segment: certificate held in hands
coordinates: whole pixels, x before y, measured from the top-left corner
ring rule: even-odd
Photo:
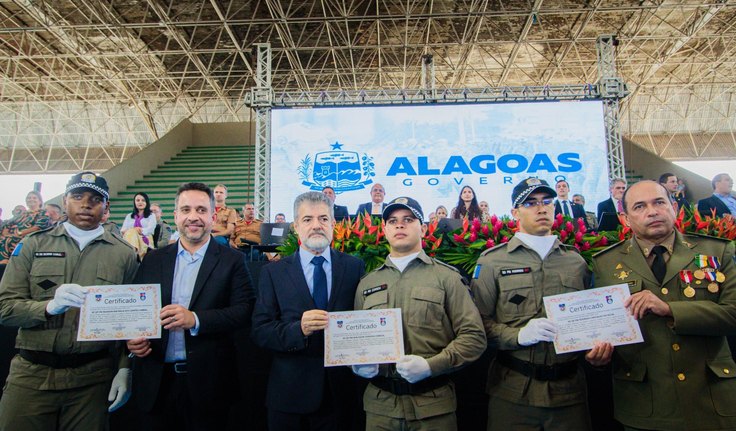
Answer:
[[[325,367],[368,364],[395,363],[403,356],[404,352],[402,322],[400,309],[382,309],[339,312],[329,312],[328,317],[328,325],[324,331],[325,341],[325,350],[324,363]]]
[[[160,320],[161,302],[160,284],[141,284],[137,285],[116,285],[90,286],[81,309],[77,341],[125,340],[143,337],[148,338],[161,338],[161,324]]]
[[[628,285],[622,284],[557,295],[543,297],[547,317],[557,325],[558,332],[554,342],[555,349],[558,354],[592,349],[597,342],[608,342],[615,346],[643,342],[642,334],[638,323],[623,305],[625,301],[630,295]]]

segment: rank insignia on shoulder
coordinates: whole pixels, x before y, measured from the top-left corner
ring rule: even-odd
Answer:
[[[382,285],[366,289],[363,290],[363,295],[367,297],[368,296],[377,292],[387,290],[387,284],[382,284]]]
[[[530,273],[532,268],[528,267],[522,267],[524,268],[520,268],[504,269],[500,270],[500,275],[503,276],[507,276],[512,275]]]
[[[43,252],[35,252],[34,254],[34,258],[57,257],[61,257],[61,258],[65,257],[65,252],[45,252],[41,251]]]
[[[482,266],[481,264],[477,264],[474,271],[472,278],[474,279],[478,279],[481,272]]]

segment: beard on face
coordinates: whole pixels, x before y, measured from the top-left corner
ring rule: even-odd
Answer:
[[[324,232],[312,232],[304,241],[304,245],[311,250],[322,253],[330,244],[330,240]]]

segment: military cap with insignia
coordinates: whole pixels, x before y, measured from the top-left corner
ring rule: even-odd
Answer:
[[[530,177],[522,181],[515,186],[512,192],[512,204],[514,208],[523,203],[533,192],[541,191],[549,193],[551,197],[556,197],[557,195],[556,191],[545,181],[534,177]]]
[[[109,188],[107,182],[103,177],[99,176],[94,173],[89,171],[85,171],[77,174],[72,177],[68,183],[65,190],[65,194],[75,190],[84,189],[93,191],[101,195],[106,199],[109,199]]]
[[[391,213],[398,209],[407,209],[413,213],[415,217],[419,219],[420,221],[423,220],[423,212],[421,207],[419,203],[415,200],[409,197],[398,197],[389,202],[384,209],[381,217],[385,220],[391,215]]]

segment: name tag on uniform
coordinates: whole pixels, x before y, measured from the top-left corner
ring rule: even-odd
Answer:
[[[386,284],[382,284],[382,285],[370,288],[363,290],[363,295],[367,297],[368,296],[377,292],[387,290],[387,286]]]
[[[56,257],[61,257],[61,258],[65,257],[65,252],[45,252],[41,251],[43,252],[35,252],[34,255],[35,258]]]
[[[507,276],[512,275],[530,273],[532,268],[528,267],[523,268],[503,269],[500,271],[500,275],[503,276]]]

